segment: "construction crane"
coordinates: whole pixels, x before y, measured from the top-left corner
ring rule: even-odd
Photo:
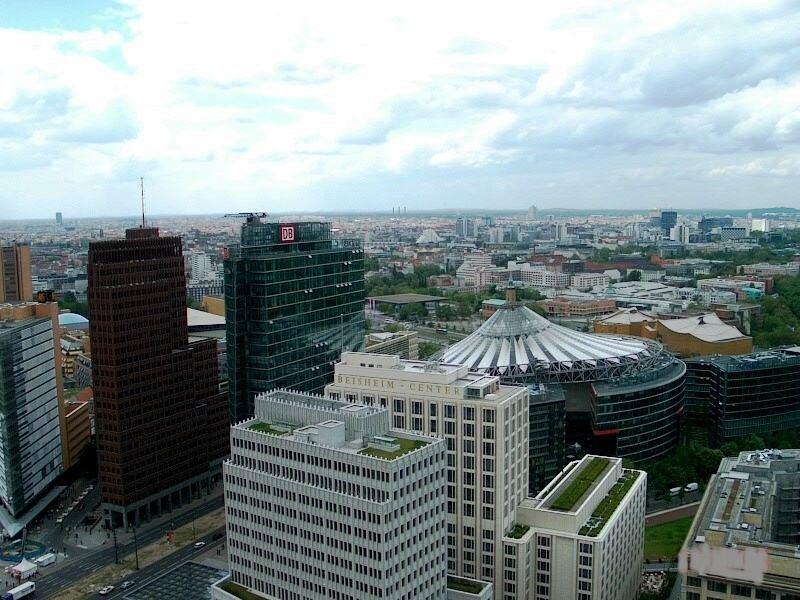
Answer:
[[[267,217],[267,213],[263,212],[241,212],[239,213],[229,213],[224,215],[224,217],[228,217],[245,218],[247,223],[257,223],[261,222],[261,219]]]

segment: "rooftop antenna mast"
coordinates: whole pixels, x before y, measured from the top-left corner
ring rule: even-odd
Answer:
[[[145,203],[144,188],[143,177],[140,177],[141,199],[142,222],[141,226],[143,230],[145,227]]]

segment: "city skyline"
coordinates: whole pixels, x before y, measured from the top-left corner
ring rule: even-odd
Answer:
[[[372,6],[299,4],[277,11],[245,2],[223,12],[194,5],[190,15],[181,6],[133,0],[109,5],[88,1],[77,4],[8,2],[0,24],[0,47],[16,59],[0,67],[3,79],[0,157],[4,218],[45,218],[60,210],[69,216],[116,215],[136,212],[138,177],[145,177],[148,214],[249,210],[255,203],[288,206],[301,213],[336,208],[359,211],[380,204],[424,208],[562,206],[589,210],[643,206],[752,208],[777,205],[796,206],[800,163],[796,96],[800,83],[796,59],[800,12],[787,2],[612,3],[599,10],[584,1],[551,7],[510,4],[488,11],[447,5]]]

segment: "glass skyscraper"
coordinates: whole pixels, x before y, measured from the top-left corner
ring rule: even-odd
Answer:
[[[363,250],[360,239],[332,239],[330,223],[322,222],[288,223],[265,223],[255,216],[250,216],[242,227],[240,245],[227,249],[224,271],[230,416],[233,423],[252,416],[255,394],[282,388],[311,393],[322,393],[325,385],[332,380],[334,363],[342,351],[359,351],[363,349],[365,331]]]
[[[0,499],[10,514],[18,515],[48,488],[63,470],[61,439],[59,425],[59,405],[54,348],[52,320],[45,318],[33,318],[20,321],[0,321]]]

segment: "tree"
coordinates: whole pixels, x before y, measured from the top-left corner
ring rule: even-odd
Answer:
[[[452,320],[456,316],[455,312],[451,306],[446,304],[441,304],[437,309],[437,318],[446,321]]]
[[[404,304],[400,311],[399,315],[401,319],[406,320],[410,319],[412,317],[425,317],[428,315],[428,311],[423,304],[420,303]]]
[[[632,270],[629,270],[624,278],[624,281],[635,282],[641,281],[642,274],[640,270],[636,269]]]

